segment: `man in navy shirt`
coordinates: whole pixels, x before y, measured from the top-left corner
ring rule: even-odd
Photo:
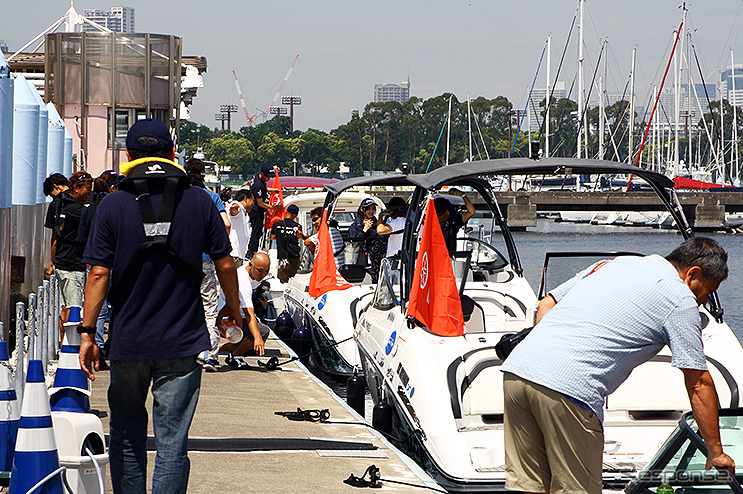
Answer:
[[[261,171],[254,176],[251,186],[251,191],[254,197],[254,206],[249,213],[250,224],[251,228],[251,235],[248,246],[248,251],[246,259],[252,258],[253,254],[259,250],[259,243],[264,231],[264,225],[265,211],[274,207],[269,204],[269,192],[277,189],[267,187],[266,183],[271,179],[271,175],[274,171],[273,166],[267,164],[262,166]]]
[[[109,453],[113,488],[116,493],[146,493],[147,456],[146,447],[148,417],[145,402],[151,383],[154,402],[152,413],[157,452],[152,483],[152,492],[186,492],[190,464],[187,455],[188,432],[199,394],[202,368],[196,362],[197,354],[211,347],[200,295],[200,271],[203,252],[213,259],[227,301],[218,316],[230,316],[241,326],[236,269],[230,255],[231,247],[225,226],[212,199],[200,189],[184,185],[187,179],[181,167],[174,162],[174,147],[167,124],[153,119],[144,119],[134,124],[127,135],[127,154],[131,162],[122,164],[121,171],[127,178],[120,183],[121,190],[107,195],[98,206],[83,259],[91,268],[86,287],[83,323],[78,329],[81,334],[80,361],[83,372],[92,380],[99,367],[99,351],[93,339],[96,319],[110,282],[109,300],[112,307],[109,333],[111,380],[108,392],[110,412],[110,440]],[[136,254],[145,241],[167,235],[167,247],[159,245]],[[173,210],[171,222],[166,222],[160,215],[169,209]],[[175,190],[169,188],[168,177],[181,182]],[[143,216],[161,218],[144,225]],[[140,193],[141,187],[148,187],[149,193]]]

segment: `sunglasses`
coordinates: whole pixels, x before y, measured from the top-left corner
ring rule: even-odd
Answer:
[[[311,220],[313,223],[319,221],[320,219],[320,217],[313,217]]]

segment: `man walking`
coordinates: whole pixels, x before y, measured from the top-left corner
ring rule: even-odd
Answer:
[[[229,316],[241,325],[235,267],[229,254],[230,245],[224,224],[210,196],[191,184],[183,169],[174,162],[174,147],[167,124],[153,119],[137,121],[129,130],[126,141],[129,163],[122,164],[121,171],[127,177],[120,183],[120,191],[107,195],[99,205],[83,260],[92,266],[87,280],[83,324],[77,329],[81,334],[80,361],[83,372],[92,380],[99,367],[99,353],[94,341],[95,322],[110,282],[109,300],[113,308],[109,331],[111,380],[108,392],[110,412],[110,467],[114,493],[143,494],[146,490],[147,454],[146,447],[148,415],[145,404],[150,384],[154,400],[152,414],[157,453],[152,483],[152,493],[186,493],[190,465],[187,453],[188,432],[199,395],[201,372],[196,356],[210,346],[200,294],[202,252],[213,258],[226,302],[219,316]]]
[[[709,452],[707,467],[734,468],[734,461],[722,451],[718,423],[718,397],[704,356],[699,308],[727,276],[727,254],[713,239],[698,237],[687,240],[665,258],[655,255],[644,257],[624,256],[597,263],[553,290],[539,304],[536,324],[531,332],[513,351],[501,367],[504,373],[505,436],[507,488],[527,492],[577,492],[600,493],[602,489],[603,413],[604,399],[623,383],[634,368],[652,358],[667,344],[672,352],[672,365],[682,371],[694,415]]]
[[[82,171],[77,171],[69,179],[69,188],[60,192],[50,204],[45,221],[45,227],[52,229],[52,240],[51,247],[52,263],[46,274],[50,276],[54,271],[59,279],[62,297],[63,307],[60,317],[61,324],[67,322],[70,307],[75,306],[82,307],[86,267],[82,259],[86,239],[80,237],[81,218],[84,209],[90,206],[88,201],[92,193],[93,178],[89,173]]]
[[[277,277],[281,283],[286,283],[297,273],[300,262],[300,256],[301,248],[299,240],[306,238],[302,232],[301,226],[295,220],[299,211],[298,206],[294,204],[287,206],[286,213],[286,218],[278,221],[274,223],[271,229],[271,239],[276,240],[277,258],[279,262],[277,270]]]
[[[216,372],[216,365],[218,365],[218,356],[220,336],[217,326],[217,308],[218,288],[214,260],[205,252],[202,257],[202,269],[204,276],[201,285],[201,294],[207,326],[210,335],[211,347],[209,351],[202,352],[199,356],[198,361],[207,372]],[[231,231],[231,223],[223,203],[219,195],[206,187],[204,182],[205,174],[205,166],[202,160],[194,157],[186,161],[184,169],[194,186],[204,191],[216,206],[228,233]]]

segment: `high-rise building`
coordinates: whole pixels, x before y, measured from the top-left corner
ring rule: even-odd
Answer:
[[[531,97],[528,104],[528,116],[524,117],[524,121],[521,127],[525,130],[529,120],[531,123],[531,131],[539,131],[543,118],[542,113],[544,110],[544,106],[540,106],[547,99],[547,93],[546,88],[534,88],[531,93]],[[554,87],[550,91],[551,95],[554,100],[559,100],[566,97],[565,81],[557,81]]]
[[[374,103],[395,101],[401,104],[405,103],[410,97],[410,87],[409,78],[406,80],[399,84],[374,84]]]
[[[134,11],[133,7],[118,6],[112,7],[109,11],[105,11],[96,9],[85,9],[82,14],[90,20],[99,24],[115,32],[126,33],[135,33]],[[84,32],[98,32],[93,26],[86,24],[82,27]]]

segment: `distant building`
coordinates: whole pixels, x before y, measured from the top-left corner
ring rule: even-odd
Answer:
[[[534,88],[531,93],[531,97],[528,104],[528,115],[521,127],[526,130],[529,120],[531,123],[531,131],[539,131],[543,118],[542,114],[544,107],[540,105],[547,99],[547,92],[546,88]],[[557,81],[554,87],[549,90],[555,102],[567,97],[564,81]]]
[[[382,103],[391,101],[395,101],[401,104],[405,103],[410,97],[410,87],[409,78],[406,80],[399,84],[374,84],[374,103]]]
[[[115,32],[124,33],[135,33],[135,27],[134,15],[135,9],[131,7],[119,6],[113,7],[108,11],[95,9],[85,9],[82,14],[90,20]],[[83,31],[88,32],[97,32],[94,27],[87,24],[83,26]]]

